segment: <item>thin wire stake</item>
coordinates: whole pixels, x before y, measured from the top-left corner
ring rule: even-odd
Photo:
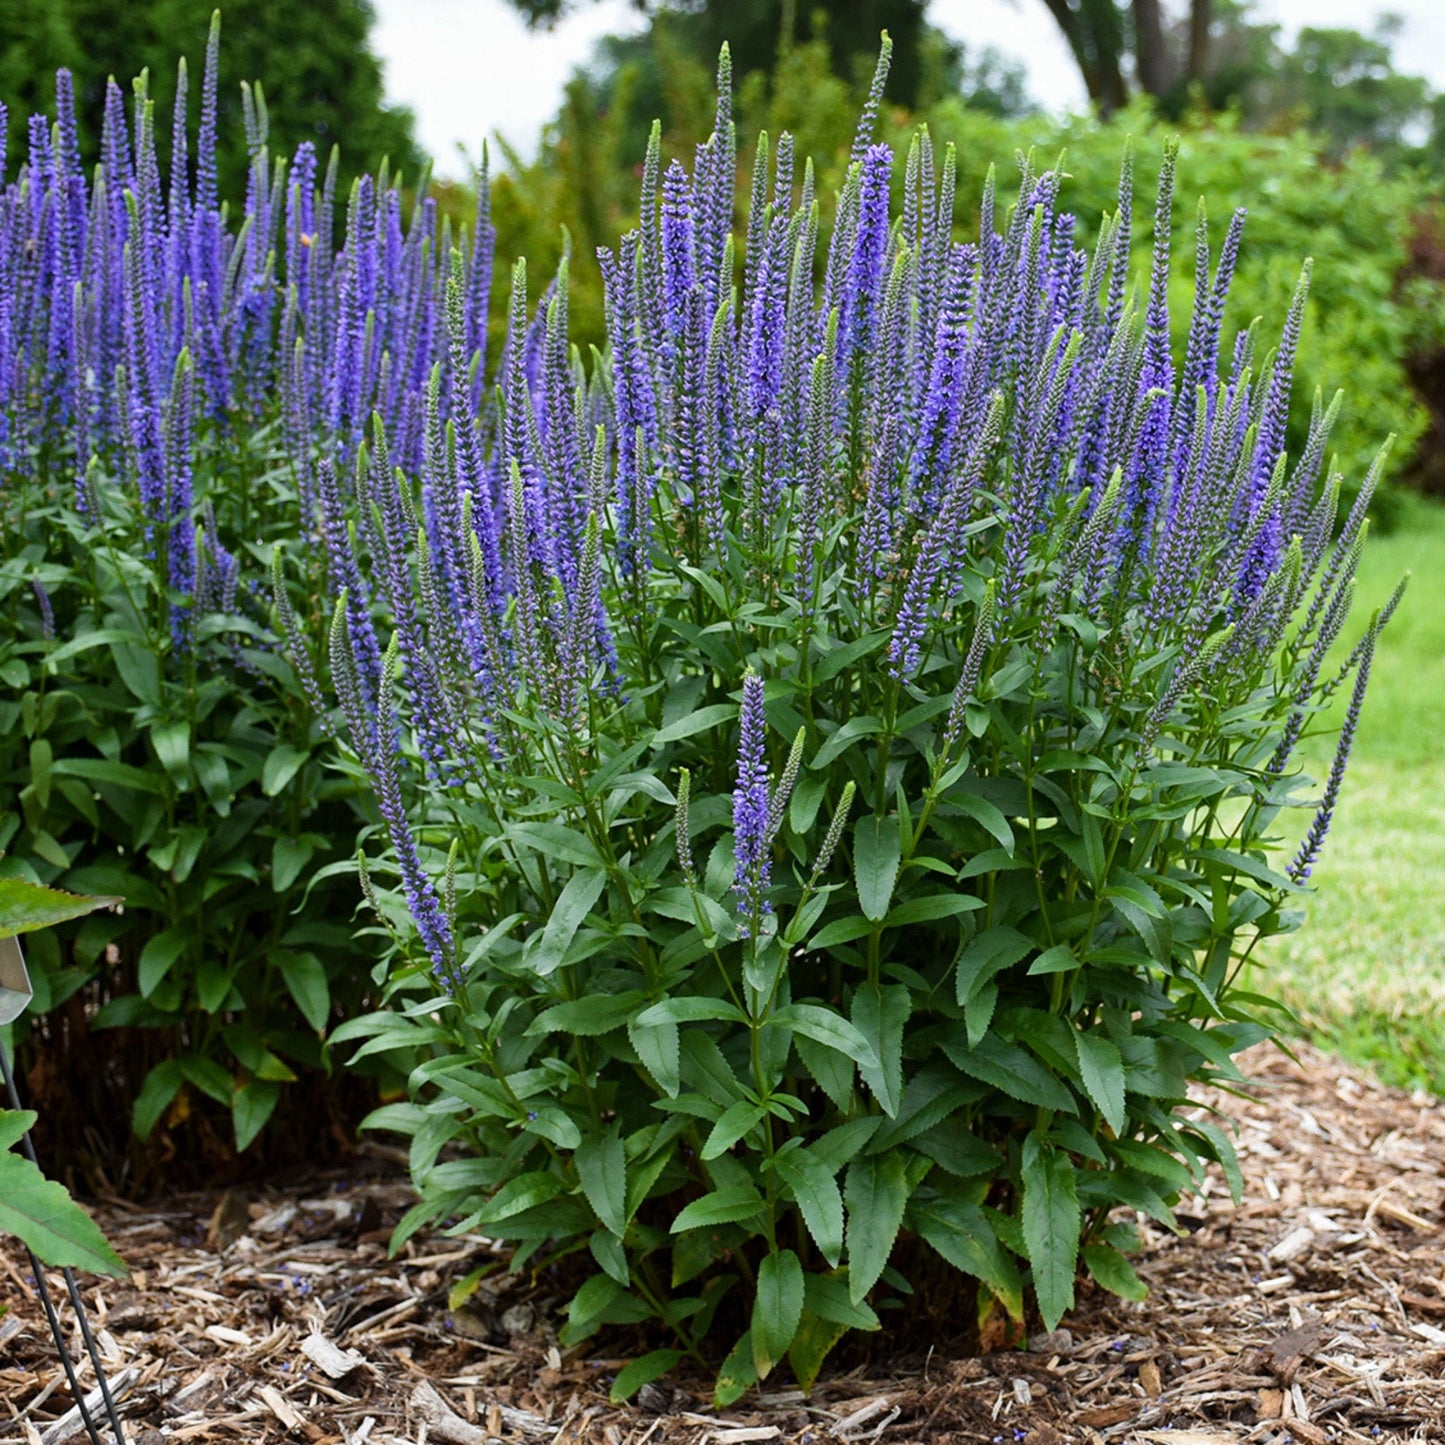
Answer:
[[[84,1391],[79,1382],[73,1361],[66,1345],[62,1327],[47,1284],[43,1265],[27,1245],[27,1250],[39,1296],[77,1408],[93,1445],[105,1445],[104,1439],[86,1404]],[[95,1339],[73,1270],[65,1266],[63,1273],[69,1298],[76,1315],[96,1377],[116,1445],[126,1445],[126,1440]],[[5,1048],[0,1043],[0,1067],[10,1105],[17,1113],[23,1110]],[[28,1130],[22,1135],[21,1142],[25,1155],[38,1168],[38,1162]]]

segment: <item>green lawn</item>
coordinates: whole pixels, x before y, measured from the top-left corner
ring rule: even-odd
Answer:
[[[1311,881],[1318,891],[1308,903],[1309,920],[1299,935],[1269,942],[1253,986],[1285,999],[1314,1039],[1358,1062],[1369,1064],[1389,1083],[1425,1086],[1445,1095],[1445,604],[1445,508],[1412,501],[1392,535],[1371,537],[1361,568],[1349,638],[1351,642],[1406,570],[1412,574],[1409,590],[1380,644],[1340,806],[1321,860]],[[1311,776],[1325,777],[1333,750],[1333,736],[1309,739],[1304,753]]]

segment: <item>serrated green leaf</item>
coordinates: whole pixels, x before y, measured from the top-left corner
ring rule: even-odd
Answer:
[[[10,1150],[33,1127],[38,1117],[35,1111],[0,1109],[0,1150]]]
[[[599,1220],[615,1235],[620,1237],[626,1228],[626,1159],[618,1128],[615,1124],[604,1133],[585,1136],[575,1150],[574,1160],[583,1193]]]
[[[1003,1306],[1011,1318],[1021,1323],[1023,1317],[1022,1283],[1017,1268],[1001,1244],[997,1234],[981,1209],[963,1201],[936,1196],[921,1201],[916,1198],[910,1202],[907,1214],[908,1222],[936,1252],[955,1267],[980,1280]]]
[[[853,867],[859,905],[865,917],[874,922],[882,922],[887,916],[901,860],[901,844],[897,820],[889,817],[865,816],[858,819],[854,828]]]
[[[1005,816],[995,804],[976,794],[966,792],[950,791],[947,797],[948,803],[976,821],[997,841],[1001,848],[1010,851],[1014,848],[1014,837],[1012,829]]]
[[[824,1006],[811,1004],[791,1004],[774,1010],[764,1021],[766,1026],[786,1029],[795,1034],[801,1034],[843,1054],[861,1066],[877,1071],[881,1069],[881,1062],[870,1043],[852,1022]]]
[[[740,1101],[727,1108],[716,1122],[700,1152],[700,1157],[707,1162],[715,1159],[728,1151],[738,1140],[743,1138],[764,1118],[766,1110],[747,1101]]]
[[[855,990],[851,1011],[853,1023],[879,1060],[879,1066],[860,1065],[860,1072],[889,1118],[896,1115],[903,1088],[902,1048],[905,1028],[912,1009],[911,995],[907,986],[900,984],[884,986],[865,982]]]
[[[0,937],[13,936],[40,929],[94,912],[98,909],[119,905],[123,900],[118,897],[83,897],[47,887],[22,878],[0,877]]]
[[[634,1017],[627,1025],[628,1038],[643,1065],[666,1095],[674,1099],[680,1091],[680,1039],[677,1024],[666,1021],[651,1025],[642,1025]]]
[[[747,1184],[716,1190],[686,1205],[673,1220],[670,1232],[676,1234],[690,1229],[709,1228],[717,1225],[747,1221],[760,1215],[764,1207],[764,1200],[753,1185]]]
[[[8,1151],[0,1152],[0,1232],[17,1236],[45,1265],[56,1268],[70,1267],[122,1279],[130,1273],[93,1221],[58,1182],[46,1179],[28,1158]]]
[[[1125,1125],[1125,1080],[1122,1057],[1117,1047],[1099,1033],[1075,1032],[1074,1037],[1081,1078],[1086,1091],[1116,1135],[1123,1132]]]
[[[1025,1139],[1021,1159],[1022,1202],[1021,1217],[1024,1241],[1033,1273],[1034,1288],[1046,1329],[1053,1330],[1074,1302],[1074,1278],[1076,1273],[1081,1221],[1074,1167],[1068,1156],[1033,1132]]]
[[[785,1249],[765,1256],[759,1265],[750,1330],[755,1370],[758,1380],[765,1379],[791,1345],[802,1317],[805,1291],[801,1262],[792,1250]]]
[[[645,1027],[667,1022],[676,1024],[718,1020],[746,1024],[747,1016],[737,1006],[726,1000],[697,997],[676,997],[664,1000],[649,1007],[637,1016],[638,1024]]]
[[[550,917],[536,944],[529,947],[527,962],[539,977],[547,977],[561,964],[568,948],[585,918],[600,898],[606,885],[606,875],[599,871],[586,870],[574,872],[554,903]]]
[[[963,1040],[945,1038],[942,1043],[945,1054],[962,1071],[1025,1103],[1069,1114],[1076,1112],[1075,1099],[1067,1088],[1030,1054],[1020,1047],[1008,1044],[994,1034],[988,1034],[972,1048],[962,1048]]]
[[[910,899],[893,907],[884,921],[886,927],[895,928],[957,916],[964,913],[982,910],[986,906],[983,900],[967,893],[952,891]]]
[[[999,925],[985,930],[972,939],[960,952],[956,971],[956,1000],[964,1006],[976,992],[999,972],[1020,961],[1036,946],[1032,940],[1010,925]]]
[[[833,1174],[824,1162],[804,1146],[778,1153],[771,1162],[774,1171],[793,1193],[808,1231],[821,1253],[831,1266],[837,1266],[842,1254],[844,1221],[842,1197]]]
[[[597,1037],[625,1027],[648,996],[641,990],[630,990],[620,994],[594,993],[582,998],[555,1005],[543,1011],[526,1029],[527,1036],[535,1036],[551,1032],[583,1037]]]
[[[821,1318],[805,1311],[789,1352],[789,1363],[800,1387],[806,1393],[812,1390],[827,1356],[848,1331],[848,1325]]]
[[[910,1191],[903,1156],[895,1150],[885,1154],[859,1157],[848,1166],[844,1195],[847,1212],[846,1242],[848,1255],[850,1299],[856,1304],[864,1300],[886,1267],[904,1217]]]
[[[852,1300],[848,1284],[849,1270],[845,1267],[826,1274],[809,1273],[805,1281],[805,1313],[850,1328],[872,1331],[880,1328],[879,1316],[866,1302]]]
[[[531,1171],[515,1177],[504,1184],[482,1209],[477,1221],[478,1225],[498,1223],[514,1215],[548,1202],[563,1192],[564,1184],[557,1176],[545,1171]]]

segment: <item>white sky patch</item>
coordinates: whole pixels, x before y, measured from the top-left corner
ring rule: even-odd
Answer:
[[[637,32],[645,22],[627,0],[586,0],[551,32],[530,32],[507,0],[374,0],[378,19],[372,42],[384,64],[387,99],[415,110],[420,145],[434,156],[438,175],[463,178],[479,155],[482,141],[499,134],[527,158],[534,154],[542,128],[558,111],[564,84],[575,67],[587,61],[601,36]],[[933,0],[928,14],[935,25],[971,47],[991,46],[1026,63],[1030,94],[1052,112],[1082,109],[1086,92],[1063,39],[1041,0]],[[1288,40],[1304,25],[1341,26],[1370,30],[1382,9],[1401,15],[1406,23],[1394,46],[1397,68],[1427,76],[1437,90],[1445,90],[1445,0],[1394,0],[1378,7],[1355,0],[1265,0],[1256,6],[1256,19],[1280,23]]]

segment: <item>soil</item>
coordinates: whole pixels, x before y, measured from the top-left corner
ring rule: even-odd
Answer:
[[[1262,1049],[1247,1057],[1248,1093],[1199,1097],[1236,1122],[1247,1191],[1237,1210],[1219,1177],[1181,1205],[1182,1238],[1144,1225],[1146,1251],[1137,1264],[1152,1293],[1138,1305],[1089,1291],[1057,1333],[976,1357],[942,1334],[925,1353],[890,1348],[886,1338],[805,1397],[779,1377],[729,1411],[713,1410],[702,1374],[649,1387],[633,1407],[611,1407],[607,1389],[623,1362],[615,1336],[561,1352],[554,1331],[565,1292],[546,1276],[508,1275],[486,1239],[421,1235],[388,1261],[385,1240],[411,1198],[397,1160],[377,1149],[352,1166],[272,1187],[179,1195],[158,1208],[103,1201],[94,1212],[133,1272],[128,1283],[84,1283],[84,1294],[131,1444],[307,1441],[314,1445],[563,1445],[592,1440],[610,1445],[829,1445],[833,1442],[1178,1445],[1445,1440],[1445,1101],[1396,1091],[1302,1044],[1293,1058]],[[21,1250],[5,1240],[0,1260],[0,1439],[52,1445],[81,1435]],[[448,1293],[470,1270],[496,1264],[462,1308],[448,1309]]]

